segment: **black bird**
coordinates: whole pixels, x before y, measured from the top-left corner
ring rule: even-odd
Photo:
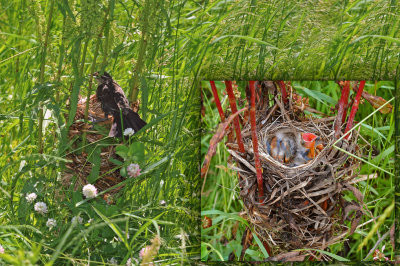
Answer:
[[[96,95],[98,100],[101,104],[102,109],[105,114],[105,118],[107,119],[109,114],[113,116],[113,123],[108,136],[115,137],[122,137],[123,131],[129,128],[133,129],[135,133],[145,126],[146,122],[141,119],[139,115],[130,108],[128,99],[126,97],[121,87],[112,79],[111,75],[106,72],[101,76],[98,71],[93,74],[96,79],[99,85],[98,84]]]

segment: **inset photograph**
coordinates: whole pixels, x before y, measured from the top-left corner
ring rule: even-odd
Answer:
[[[395,230],[394,225],[394,113],[393,109],[395,89],[393,81],[202,81],[202,121],[203,133],[201,142],[202,162],[201,174],[203,182],[201,192],[202,239],[201,254],[202,261],[385,261],[394,259]]]

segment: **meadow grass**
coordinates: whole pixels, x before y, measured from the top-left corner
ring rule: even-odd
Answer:
[[[366,100],[360,106],[355,118],[356,121],[360,121],[372,113],[371,117],[360,124],[360,133],[366,141],[359,138],[358,142],[363,152],[363,159],[369,163],[363,163],[358,176],[376,175],[376,178],[356,183],[356,185],[363,195],[366,206],[376,219],[366,214],[360,224],[367,223],[356,230],[354,234],[347,237],[350,249],[345,253],[343,243],[331,245],[326,251],[338,256],[331,259],[356,261],[367,260],[372,260],[373,256],[367,254],[382,236],[389,231],[395,220],[395,214],[393,210],[395,186],[394,181],[394,111],[388,114],[374,113],[375,109]],[[213,226],[202,230],[202,260],[227,260],[232,251],[239,258],[242,249],[241,244],[242,236],[247,224],[239,215],[243,208],[243,204],[240,199],[236,172],[228,168],[229,154],[224,146],[224,140],[218,144],[217,151],[211,162],[209,171],[204,181],[202,192],[202,216],[206,215],[213,219]],[[340,88],[334,81],[292,81],[293,87],[301,95],[309,98],[310,106],[330,116],[335,115],[331,109],[340,97]],[[202,138],[202,145],[201,150],[203,157],[208,149],[210,139],[215,131],[220,120],[211,92],[209,82],[203,80],[202,84],[204,95],[205,115],[202,122],[205,132]],[[387,81],[367,82],[364,89],[370,93],[378,95],[388,100],[393,100],[395,87],[393,82]],[[245,260],[262,260],[266,258],[261,247],[256,243],[246,251]],[[390,241],[390,237],[386,234],[386,238],[376,246],[380,249],[385,246],[385,256],[393,260],[395,253]],[[216,82],[222,101],[224,109],[229,105],[223,82]],[[245,82],[238,82],[238,87],[243,99],[245,94],[244,90]],[[347,201],[355,199],[352,193],[345,193],[344,197]],[[374,145],[373,149],[367,142]]]
[[[161,263],[185,263],[200,256],[200,207],[199,192],[201,183],[198,172],[200,157],[200,94],[198,88],[202,79],[245,79],[249,78],[326,79],[344,78],[363,79],[389,79],[397,77],[399,72],[398,63],[399,26],[397,1],[318,1],[299,1],[287,3],[283,1],[234,1],[228,0],[206,1],[93,1],[0,0],[0,116],[1,136],[0,141],[1,207],[1,243],[8,253],[2,257],[10,263],[28,259],[43,264],[47,262],[85,264],[89,262],[103,264],[113,256],[122,264],[130,257],[139,259],[138,252],[159,234],[164,241],[157,258]],[[79,95],[87,98],[96,90],[89,74],[101,70],[109,71],[124,89],[130,100],[141,99],[140,115],[152,125],[146,133],[142,132],[134,137],[135,142],[144,143],[145,165],[141,165],[145,173],[138,181],[127,181],[114,206],[105,206],[102,200],[82,201],[81,192],[60,186],[66,152],[70,149],[67,132],[72,123]],[[46,218],[36,214],[23,198],[34,189],[41,199],[51,208]],[[95,218],[95,224],[70,227],[71,217],[80,213],[86,218]],[[49,233],[45,223],[48,217],[57,218],[58,227]],[[111,240],[123,231],[130,233],[130,242]],[[239,205],[225,191],[222,195],[229,206]],[[55,190],[61,190],[65,198],[60,199]],[[231,181],[227,181],[226,188],[233,189]],[[160,206],[160,200],[165,200],[168,206]],[[189,238],[181,238],[187,233]]]
[[[183,2],[132,1],[1,1],[0,22],[0,118],[1,136],[0,140],[1,210],[0,243],[4,249],[4,254],[0,254],[1,263],[14,264],[107,264],[111,263],[126,264],[129,259],[134,265],[141,262],[140,251],[154,244],[155,260],[162,264],[184,264],[199,257],[200,244],[199,185],[198,173],[200,132],[199,127],[199,92],[195,90],[195,76],[189,77],[189,73],[198,71],[199,63],[188,65],[181,49],[186,38],[180,32],[183,9],[187,8]],[[122,86],[131,102],[140,99],[140,115],[148,124],[147,129],[138,132],[123,149],[117,141],[107,140],[92,144],[76,141],[81,149],[72,148],[73,139],[68,138],[68,130],[73,122],[79,97],[88,98],[96,89],[90,74],[105,69]],[[68,188],[62,185],[67,153],[87,151],[92,156],[76,168],[92,162],[94,167],[87,181],[93,182],[99,178],[97,167],[102,145],[114,145],[123,159],[114,170],[123,172],[128,163],[139,163],[142,174],[135,178],[128,178],[117,186],[125,186],[113,197],[114,204],[107,205],[102,193],[95,199],[84,199],[81,188],[74,190],[74,179]],[[42,215],[33,210],[36,202],[46,202],[49,211]],[[25,199],[26,195],[33,192],[37,194],[37,199],[31,204]],[[57,225],[50,230],[46,225],[49,218],[55,219]],[[71,223],[72,217],[82,217],[82,223]]]

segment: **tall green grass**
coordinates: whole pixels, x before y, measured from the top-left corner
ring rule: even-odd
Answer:
[[[360,121],[372,113],[372,116],[356,128],[360,127],[360,133],[365,140],[359,138],[358,143],[363,152],[363,159],[369,163],[362,163],[359,176],[376,175],[376,178],[359,182],[355,185],[364,196],[366,206],[373,216],[365,215],[360,223],[367,223],[356,230],[352,236],[347,236],[349,248],[346,252],[343,243],[332,245],[326,251],[340,256],[333,259],[356,261],[367,260],[372,260],[373,255],[367,256],[369,251],[378,243],[377,249],[381,250],[385,246],[384,255],[390,259],[394,259],[395,251],[391,244],[391,240],[388,233],[395,220],[395,214],[393,208],[395,197],[394,168],[395,126],[395,115],[394,108],[390,114],[382,114],[374,109],[367,101],[362,101],[354,121]],[[229,156],[223,141],[218,144],[217,153],[213,158],[202,189],[202,216],[206,215],[213,219],[213,226],[202,230],[202,260],[228,260],[230,253],[236,254],[235,261],[239,258],[242,249],[241,240],[247,224],[239,215],[243,208],[243,204],[240,199],[236,172],[228,168]],[[334,81],[292,81],[293,86],[297,93],[309,99],[310,106],[330,116],[335,115],[331,109],[340,97],[340,88]],[[201,151],[203,158],[208,149],[210,140],[220,122],[218,112],[213,99],[209,82],[203,81],[205,115],[202,122],[205,132],[201,140]],[[388,100],[393,100],[395,89],[394,83],[390,81],[366,82],[365,91],[378,95]],[[263,246],[254,241],[255,244],[246,251],[245,260],[264,260]],[[216,82],[222,101],[223,108],[226,109],[229,105],[223,82]],[[238,82],[238,88],[242,98],[246,98],[244,90],[246,82]],[[345,193],[345,199],[350,201],[356,198],[350,193]],[[383,240],[378,242],[381,236]],[[354,95],[353,91],[349,94]]]
[[[155,236],[161,237],[161,246],[155,261],[162,263],[185,263],[199,257],[200,238],[199,231],[199,184],[198,175],[200,133],[199,128],[199,93],[195,88],[201,60],[193,63],[186,57],[185,44],[190,39],[180,31],[188,8],[185,2],[135,1],[73,1],[0,1],[0,119],[1,135],[0,142],[1,210],[0,243],[6,251],[0,258],[1,263],[26,264],[110,264],[112,257],[120,264],[125,264],[130,258],[133,263],[140,263],[140,249],[150,245]],[[95,92],[96,85],[90,76],[92,72],[107,70],[121,86],[131,101],[139,99],[141,104],[139,114],[150,124],[125,144],[127,148],[116,147],[125,160],[118,163],[117,171],[123,171],[128,163],[139,163],[143,173],[139,177],[124,180],[122,189],[114,198],[115,205],[107,205],[101,194],[97,199],[85,200],[81,190],[74,191],[74,184],[68,187],[61,185],[67,154],[77,147],[84,147],[74,152],[86,152],[92,156],[78,167],[92,163],[94,167],[88,179],[91,183],[98,179],[99,156],[102,145],[118,145],[116,141],[108,140],[89,145],[84,141],[68,139],[67,132],[74,120],[79,95],[85,99]],[[34,191],[38,196],[35,202],[44,201],[50,209],[45,216],[34,212],[34,203],[27,203],[25,196]],[[50,231],[46,226],[48,218],[56,218],[57,226]],[[83,224],[70,222],[73,216],[81,216]],[[78,145],[72,148],[73,141]]]

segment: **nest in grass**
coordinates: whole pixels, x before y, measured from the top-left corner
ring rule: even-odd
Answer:
[[[72,162],[66,164],[67,170],[63,175],[62,182],[65,187],[68,187],[74,184],[74,190],[79,190],[83,186],[89,183],[88,178],[92,171],[93,165],[89,160],[89,155],[87,149],[84,151],[81,150],[84,133],[86,133],[86,145],[97,142],[107,136],[108,131],[111,127],[112,121],[111,117],[105,121],[98,124],[105,127],[107,131],[103,132],[103,134],[93,129],[92,123],[84,123],[84,115],[86,104],[86,99],[81,98],[78,103],[74,123],[70,126],[68,134],[69,141],[72,142],[71,150],[76,152],[69,153],[66,158]],[[94,184],[99,191],[105,190],[123,181],[123,179],[118,170],[114,170],[117,166],[109,159],[119,159],[115,152],[114,145],[102,145],[100,155],[100,164],[98,176],[101,176]],[[103,118],[104,114],[101,108],[101,104],[97,100],[96,95],[91,95],[89,103],[89,116],[96,118]],[[120,190],[122,186],[109,192],[112,194]]]
[[[242,134],[246,153],[241,155],[235,150],[236,144],[227,144],[230,153],[236,161],[239,178],[240,195],[243,201],[247,219],[260,237],[272,247],[273,254],[301,248],[309,248],[324,249],[331,244],[341,241],[349,231],[343,221],[352,217],[353,221],[350,231],[354,231],[363,214],[361,193],[357,193],[358,190],[351,186],[351,181],[358,173],[359,163],[347,154],[333,147],[335,141],[334,132],[334,118],[305,118],[303,113],[294,104],[292,100],[285,106],[277,97],[275,92],[274,107],[268,107],[269,97],[265,98],[264,102],[260,101],[257,106],[256,116],[258,147],[263,173],[264,198],[261,204],[259,199],[250,123],[248,121],[242,130]],[[315,158],[307,163],[291,167],[280,162],[271,157],[266,148],[266,141],[280,129],[287,129],[293,132],[305,132],[312,133],[320,137],[324,145],[323,149],[317,154]],[[357,144],[358,132],[353,131],[349,139],[338,142],[336,145],[349,153],[360,155],[360,150]],[[353,191],[358,201],[346,202],[342,196],[343,190]]]

